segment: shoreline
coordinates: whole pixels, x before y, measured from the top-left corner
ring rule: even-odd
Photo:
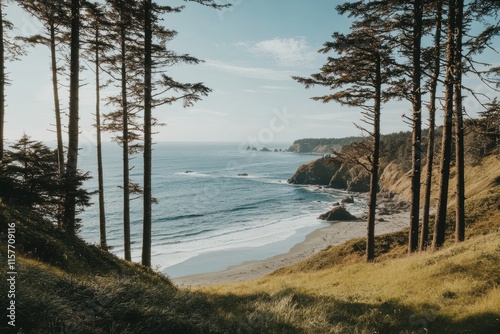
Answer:
[[[257,279],[265,276],[280,268],[292,265],[306,259],[316,253],[330,246],[341,244],[349,240],[366,236],[366,219],[361,219],[357,221],[348,221],[330,222],[329,226],[318,228],[306,236],[305,240],[295,245],[286,253],[273,256],[263,260],[247,261],[241,264],[229,267],[221,271],[215,272],[197,274],[180,277],[171,278],[172,282],[180,287],[203,286],[225,283],[236,282]],[[408,208],[404,207],[398,208],[394,199],[379,198],[375,228],[376,235],[384,234],[398,231],[403,229],[408,226],[409,212]]]

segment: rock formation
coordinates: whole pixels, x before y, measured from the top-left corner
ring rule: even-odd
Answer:
[[[350,221],[357,220],[357,218],[351,214],[342,206],[334,206],[331,210],[326,213],[319,216],[319,220],[320,219],[328,221]]]

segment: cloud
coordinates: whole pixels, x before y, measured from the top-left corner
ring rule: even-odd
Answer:
[[[245,77],[249,78],[260,79],[273,80],[280,81],[291,80],[292,73],[288,71],[269,69],[270,68],[250,67],[242,66],[230,64],[218,61],[209,60],[200,66],[202,66],[215,69],[221,71]]]
[[[315,58],[317,54],[315,51],[311,50],[311,48],[304,37],[296,37],[292,38],[288,38],[284,39],[276,38],[255,43],[248,43],[240,42],[236,44],[236,46],[248,48],[253,53],[260,56],[269,57],[273,58],[277,64],[283,67],[291,67],[310,65]]]

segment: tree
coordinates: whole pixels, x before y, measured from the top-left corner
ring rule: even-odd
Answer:
[[[79,56],[80,50],[80,0],[71,0],[71,32],[70,65],[70,83],[68,139],[67,162],[64,180],[65,189],[64,218],[64,226],[68,235],[73,236],[76,234],[76,203],[78,172],[78,152],[79,130],[79,83],[80,60]]]
[[[4,141],[5,107],[6,109],[5,96],[5,89],[8,84],[8,79],[5,70],[6,61],[16,59],[20,55],[24,53],[21,47],[12,41],[7,35],[7,31],[11,31],[13,27],[12,23],[4,18],[3,9],[5,5],[5,1],[0,1],[0,163],[3,159],[4,153]]]
[[[41,142],[33,140],[24,134],[18,141],[11,146],[12,150],[6,152],[4,163],[0,165],[0,196],[4,202],[24,209],[28,209],[53,222],[59,223],[61,216],[60,206],[63,193],[58,172],[58,162],[56,152],[51,150]],[[90,195],[86,190],[82,189],[82,182],[88,178],[88,174],[78,174],[76,204],[79,211],[89,205]]]
[[[465,169],[464,146],[464,129],[462,99],[462,53],[464,21],[464,0],[457,0],[456,4],[457,8],[455,21],[455,62],[456,70],[454,84],[454,104],[455,126],[455,156],[457,176],[456,187],[456,205],[455,240],[457,242],[464,241],[465,237]]]
[[[418,249],[420,201],[421,158],[422,147],[421,149],[422,104],[421,67],[422,22],[423,16],[423,0],[414,0],[413,5],[413,35],[412,64],[413,68],[412,75],[412,102],[413,116],[412,120],[413,124],[412,153],[412,162],[411,185],[412,195],[410,219],[409,242],[409,253],[415,252]]]
[[[101,131],[102,127],[101,122],[101,110],[100,106],[101,100],[100,94],[101,90],[101,54],[112,47],[103,35],[104,28],[108,26],[103,6],[98,3],[92,3],[88,2],[85,4],[86,10],[88,25],[83,27],[86,39],[85,44],[87,47],[85,55],[90,61],[94,63],[95,85],[95,93],[96,97],[95,102],[95,122],[97,146],[98,187],[99,216],[100,236],[100,245],[101,249],[107,250],[106,225],[105,203],[104,190],[104,181],[102,147]]]
[[[143,97],[144,103],[143,107],[144,115],[144,153],[143,218],[143,232],[142,265],[151,266],[152,203],[156,201],[152,195],[152,127],[158,124],[151,111],[156,107],[163,105],[170,105],[180,100],[184,107],[190,106],[212,91],[201,83],[180,83],[168,75],[166,69],[175,64],[181,63],[192,64],[198,64],[200,60],[188,55],[179,55],[168,48],[167,43],[174,38],[177,33],[175,31],[166,29],[158,24],[160,15],[164,14],[181,12],[183,7],[160,6],[151,0],[143,0],[144,26],[144,93]],[[227,5],[220,6],[211,0],[196,0],[196,2],[216,9],[226,7]]]
[[[139,86],[142,76],[142,64],[140,60],[143,56],[141,47],[137,42],[143,39],[140,22],[142,16],[139,5],[136,1],[126,0],[108,0],[109,12],[109,20],[117,22],[116,26],[111,26],[109,31],[110,37],[118,42],[118,47],[110,50],[110,54],[106,55],[104,60],[108,68],[107,72],[116,81],[120,91],[119,96],[113,96],[108,99],[109,103],[118,106],[119,109],[105,115],[105,123],[104,130],[120,134],[114,138],[122,147],[123,169],[123,213],[124,235],[124,257],[127,261],[131,261],[130,218],[130,202],[132,193],[143,193],[138,185],[130,181],[130,155],[142,151],[142,146],[138,142],[141,138],[141,128],[138,121],[138,106],[141,100]],[[131,97],[135,97],[135,101],[131,101]]]
[[[473,73],[482,78],[482,73],[475,68],[477,62],[473,56],[480,53],[486,48],[492,48],[491,43],[494,37],[500,35],[500,22],[491,24],[484,18],[497,16],[500,8],[500,3],[495,0],[479,1],[479,0],[468,3],[468,10],[464,11],[465,3],[460,0],[448,0],[447,60],[446,65],[445,92],[445,124],[443,130],[442,152],[443,156],[440,167],[440,179],[437,214],[434,228],[433,249],[438,249],[444,243],[445,237],[446,222],[452,139],[452,124],[454,116],[456,121],[455,128],[457,134],[456,139],[457,172],[458,178],[457,185],[457,200],[456,241],[463,239],[465,229],[464,194],[463,138],[462,103],[462,90],[466,89],[476,96],[474,91],[463,86],[461,77],[467,72]],[[471,36],[467,33],[471,30],[470,21],[484,22],[486,27],[479,34]],[[462,42],[463,36],[469,36],[469,40]],[[463,46],[468,48],[467,53],[462,50]]]
[[[61,1],[45,0],[18,0],[21,7],[31,15],[39,20],[43,25],[46,30],[45,35],[39,34],[20,38],[26,42],[35,45],[39,44],[46,45],[50,51],[53,92],[55,118],[56,124],[57,147],[59,166],[59,174],[62,179],[64,173],[64,153],[63,134],[61,116],[61,111],[59,93],[59,82],[58,75],[61,69],[58,64],[57,53],[61,50],[60,45],[66,45],[68,41],[67,23],[68,15],[66,6]]]
[[[422,224],[419,247],[421,251],[425,250],[428,246],[429,230],[430,208],[434,157],[435,135],[435,122],[437,95],[437,88],[439,81],[441,69],[441,43],[442,21],[443,0],[438,0],[436,4],[435,22],[436,22],[434,37],[434,46],[430,49],[429,62],[431,65],[431,70],[429,86],[429,120],[427,152],[426,159],[425,184],[424,202],[422,218]]]
[[[447,36],[446,65],[445,92],[444,120],[441,152],[442,156],[439,171],[440,175],[438,201],[436,219],[434,225],[434,230],[432,247],[435,251],[443,245],[445,239],[446,219],[446,215],[448,196],[448,191],[451,156],[452,128],[453,112],[453,98],[455,67],[455,19],[456,13],[455,0],[448,0]]]
[[[391,9],[388,7],[384,7],[384,3],[364,1],[357,1],[337,6],[337,11],[341,14],[347,13],[356,19],[352,25],[350,34],[333,33],[333,41],[326,42],[320,52],[325,53],[333,51],[339,56],[328,58],[328,62],[322,68],[320,73],[314,74],[309,78],[293,77],[307,88],[317,85],[325,86],[334,92],[328,95],[312,98],[326,103],[332,101],[345,105],[363,109],[364,122],[372,126],[373,130],[369,131],[359,128],[368,133],[372,141],[372,152],[368,159],[370,163],[370,185],[366,257],[367,261],[373,261],[375,254],[374,250],[376,197],[378,185],[380,138],[380,120],[382,103],[394,96],[390,89],[383,89],[383,87],[390,84],[392,78],[398,71],[392,55],[393,41],[384,24],[382,12]]]

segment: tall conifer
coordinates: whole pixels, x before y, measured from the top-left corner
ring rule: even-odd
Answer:
[[[376,196],[378,189],[380,137],[380,127],[382,103],[392,97],[392,90],[383,88],[391,84],[393,76],[397,76],[394,58],[392,54],[393,40],[387,31],[382,18],[381,11],[388,8],[381,8],[379,2],[357,1],[337,6],[337,10],[341,15],[346,13],[351,17],[356,17],[349,34],[333,33],[333,41],[325,43],[320,52],[324,53],[335,52],[336,56],[329,57],[327,63],[322,68],[320,73],[314,74],[309,78],[293,77],[307,88],[317,85],[326,86],[332,90],[332,94],[312,98],[326,103],[333,101],[346,105],[363,109],[364,122],[373,127],[369,130],[362,129],[369,134],[372,144],[372,154],[366,158],[369,162],[370,182],[369,207],[367,228],[366,261],[372,261],[375,256],[375,228]]]

